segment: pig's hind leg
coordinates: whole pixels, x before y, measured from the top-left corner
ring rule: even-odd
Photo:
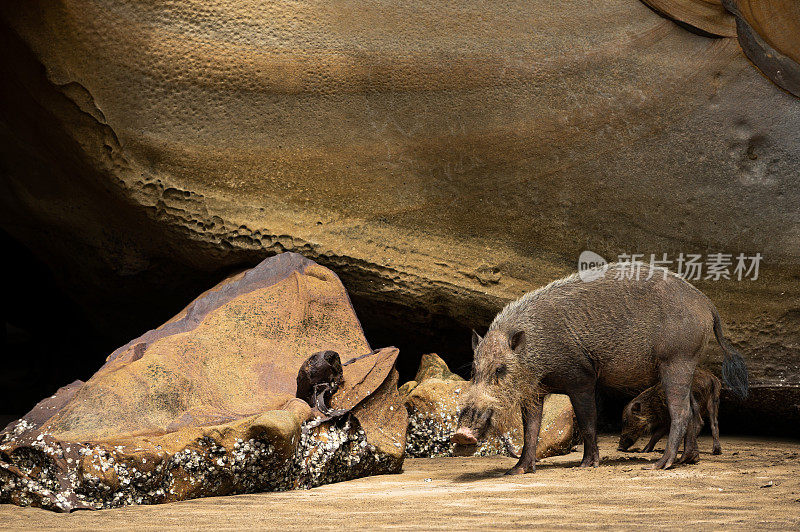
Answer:
[[[690,403],[692,415],[684,438],[684,451],[677,463],[687,464],[696,463],[699,458],[699,453],[697,445],[697,438],[703,426],[703,420],[699,412],[699,408],[693,395],[690,395]]]
[[[535,463],[537,446],[543,411],[544,395],[537,395],[531,398],[531,405],[526,405],[523,401],[522,408],[523,434],[523,447],[517,464],[506,472],[506,475],[515,475],[535,472]]]
[[[664,454],[659,460],[649,468],[654,469],[667,469],[671,467],[676,459],[680,445],[684,439],[691,424],[691,418],[693,414],[691,406],[691,387],[696,361],[696,357],[665,360],[660,366],[661,382],[664,389],[667,404],[671,419],[669,432]]]

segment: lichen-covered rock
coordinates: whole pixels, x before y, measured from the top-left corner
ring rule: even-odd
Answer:
[[[445,362],[435,354],[425,354],[417,376],[418,381],[412,388],[401,387],[401,397],[409,413],[409,424],[407,433],[406,452],[414,457],[454,456],[454,446],[449,439],[456,429],[461,397],[469,382],[450,372]],[[550,395],[545,399],[543,418],[537,449],[537,458],[568,453],[572,448],[573,425],[573,411],[569,399],[562,395]],[[474,454],[486,455],[519,453],[523,445],[521,416],[519,412],[504,421],[505,425],[500,426],[490,432],[485,440],[479,444]]]
[[[38,404],[29,414],[0,432],[0,501],[66,511],[78,508],[105,508],[129,504],[160,503],[205,496],[307,487],[369,475],[399,471],[403,461],[407,416],[397,393],[396,348],[370,351],[344,289],[334,273],[298,255],[289,253],[265,260],[255,268],[231,277],[198,298],[174,319],[117,349],[87,382],[75,382]],[[334,419],[314,419],[310,406],[294,396],[298,369],[311,353],[325,349],[338,350],[344,362],[344,384],[331,400],[334,407],[348,412]]]
[[[398,392],[401,397],[407,396],[410,392],[412,390],[419,384],[415,381],[408,381],[402,385],[398,388]]]
[[[401,397],[405,397],[422,381],[433,378],[443,380],[448,380],[460,382],[465,381],[460,376],[450,371],[449,367],[439,356],[434,353],[428,353],[422,355],[419,367],[415,376],[414,380],[408,381],[399,387],[398,391]]]
[[[460,376],[452,372],[444,361],[436,353],[428,353],[422,355],[419,368],[414,379],[415,382],[420,383],[428,379],[450,380],[460,382],[465,381]]]

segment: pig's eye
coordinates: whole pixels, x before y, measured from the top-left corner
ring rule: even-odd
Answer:
[[[495,375],[496,378],[499,379],[503,378],[506,375],[508,371],[507,367],[504,363],[496,368]]]

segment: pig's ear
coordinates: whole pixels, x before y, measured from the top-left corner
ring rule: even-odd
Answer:
[[[479,343],[482,341],[482,338],[473,328],[472,333],[472,347],[473,351],[476,351]]]
[[[635,414],[640,414],[642,409],[641,407],[642,407],[641,403],[638,401],[634,401],[631,406],[631,412]]]
[[[522,344],[524,340],[524,331],[520,330],[513,334],[510,339],[509,343],[512,351],[516,351]]]

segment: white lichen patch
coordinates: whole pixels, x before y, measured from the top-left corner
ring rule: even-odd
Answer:
[[[123,447],[82,446],[72,442],[68,448],[46,436],[27,445],[15,447],[0,463],[0,501],[64,511],[80,508],[109,508],[133,504],[152,504],[206,496],[308,488],[370,475],[399,471],[403,459],[382,453],[367,441],[367,436],[356,420],[348,415],[329,422],[312,421],[303,425],[294,453],[287,458],[276,451],[274,444],[264,439],[236,440],[230,450],[207,436],[173,455],[126,455]],[[63,457],[70,448],[75,459]]]
[[[454,456],[454,445],[450,440],[457,427],[457,415],[443,410],[432,414],[415,412],[410,413],[406,444],[406,452],[409,456],[424,458],[431,457]],[[514,429],[500,434],[492,433],[476,448],[475,455],[480,456],[505,455],[509,457],[508,444],[518,438],[518,431]]]

